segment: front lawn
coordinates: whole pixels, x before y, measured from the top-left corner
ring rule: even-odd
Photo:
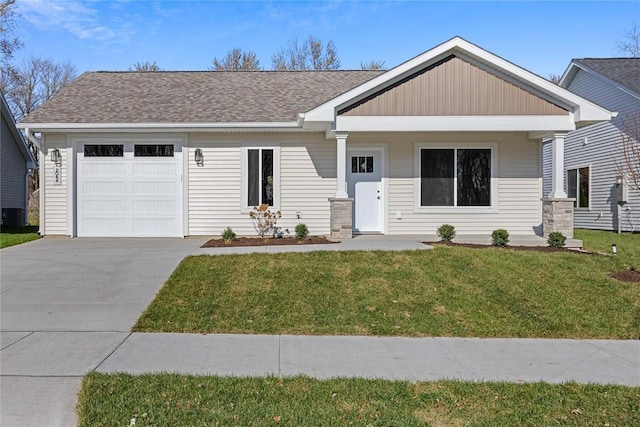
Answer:
[[[28,226],[24,227],[0,227],[0,248],[3,248],[20,244],[40,238],[38,234],[38,226]]]
[[[630,268],[628,255],[610,256],[557,252],[512,251],[499,248],[476,249],[459,247],[437,246],[435,250],[395,252],[325,252],[187,257],[178,267],[134,327],[134,331],[214,333],[417,336],[594,338],[638,339],[640,328],[640,287],[638,283],[624,283],[608,277],[609,272]],[[629,253],[636,253],[640,239],[631,235]]]
[[[490,426],[532,426],[553,425],[576,426],[630,426],[640,424],[640,389],[618,386],[566,384],[562,385],[543,384],[471,383],[447,381],[433,383],[354,379],[313,380],[305,377],[283,378],[245,378],[190,376],[171,374],[139,375],[91,373],[85,377],[79,398],[78,409],[79,426],[124,426],[129,425],[160,426],[255,426],[272,425],[295,426],[425,426],[443,426],[481,425]]]

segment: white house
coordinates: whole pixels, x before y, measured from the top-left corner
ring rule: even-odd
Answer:
[[[3,94],[0,93],[1,102],[0,111],[1,126],[0,171],[0,204],[2,225],[15,227],[24,226],[27,221],[28,201],[28,178],[32,170],[37,167],[30,150],[27,146],[22,134],[16,129],[16,124]]]
[[[585,125],[610,120],[611,112],[460,38],[454,38],[388,71],[220,72],[86,72],[20,123],[27,133],[42,132],[41,233],[47,235],[88,236],[171,236],[216,235],[229,225],[239,234],[256,234],[248,214],[253,205],[267,203],[284,214],[278,225],[291,229],[303,221],[312,233],[347,238],[353,233],[434,234],[439,224],[451,223],[463,234],[490,234],[495,228],[506,228],[511,234],[530,234],[558,229],[571,236],[572,202],[563,190],[564,140],[568,132]],[[542,139],[553,139],[553,177],[550,194],[542,194]]]
[[[589,59],[574,59],[567,68],[560,82],[561,86],[605,108],[618,113],[612,120],[595,124],[570,132],[565,141],[565,187],[570,196],[576,198],[574,213],[574,226],[584,228],[609,230],[640,231],[640,192],[628,185],[625,203],[618,205],[618,189],[621,173],[623,136],[626,132],[625,123],[630,125],[634,118],[640,121],[640,58],[607,58]],[[545,147],[546,164],[550,164],[550,147]],[[545,176],[545,187],[550,187],[550,172],[547,167],[548,172]]]

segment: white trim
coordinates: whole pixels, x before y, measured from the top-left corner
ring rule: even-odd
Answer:
[[[551,142],[552,150],[552,187],[551,192],[547,197],[551,199],[562,199],[567,198],[567,194],[564,190],[563,181],[564,172],[565,168],[564,163],[565,142],[567,134],[565,133],[555,133]]]
[[[342,132],[335,132],[336,144],[336,164],[337,168],[336,177],[336,189],[335,198],[348,198],[346,176],[348,151],[347,146],[348,133]],[[339,167],[342,163],[343,167]]]
[[[188,235],[189,225],[189,201],[190,197],[189,190],[189,181],[190,173],[189,175],[190,145],[189,136],[187,133],[183,141],[182,153],[183,157],[182,173],[183,189],[183,237],[186,237]]]
[[[516,81],[521,82],[563,104],[573,106],[575,123],[609,120],[611,116],[611,112],[554,84],[547,80],[493,54],[459,37],[455,37],[365,83],[319,106],[304,114],[304,121],[333,121],[338,110],[376,92],[382,88],[387,87],[421,69],[446,57],[451,54],[464,55]]]
[[[499,144],[496,142],[462,142],[458,143],[454,142],[441,143],[435,142],[419,142],[414,144],[414,213],[423,214],[430,214],[435,213],[439,214],[472,213],[497,213],[499,200],[498,196],[499,186]],[[420,202],[421,194],[420,169],[421,149],[451,149],[455,150],[464,148],[477,149],[487,149],[491,150],[491,182],[490,186],[491,196],[491,205],[486,207],[482,206],[421,206]],[[457,189],[454,185],[454,197]],[[454,180],[458,178],[454,175]]]
[[[281,204],[281,175],[280,171],[281,155],[281,150],[280,143],[270,142],[247,142],[241,144],[241,200],[240,213],[245,214],[250,213],[254,207],[244,203],[248,197],[248,150],[253,149],[273,149],[273,168],[274,186],[273,205],[269,210],[279,211]]]
[[[568,183],[568,176],[570,170],[576,170],[576,189],[575,204],[574,211],[591,211],[592,207],[591,200],[592,202],[592,163],[587,164],[583,164],[579,166],[569,167],[565,167],[565,180],[567,197],[570,198],[572,197],[568,195],[569,190]],[[588,206],[583,207],[579,206],[580,198],[580,175],[579,173],[580,169],[585,169],[585,168],[589,170],[588,193]]]
[[[339,116],[336,120],[336,131],[343,131],[383,132],[388,131],[518,131],[570,131],[576,129],[572,114],[566,115],[536,116],[493,116],[489,115],[485,116]]]
[[[38,148],[39,150],[39,155],[41,166],[39,169],[39,227],[38,233],[42,236],[44,236],[46,231],[45,227],[46,223],[45,206],[46,176],[46,164],[42,162],[46,161],[45,151],[46,147],[46,139],[45,134],[42,134],[42,138],[41,143]]]
[[[76,151],[71,137],[67,136],[67,184],[67,235],[71,237],[77,237],[76,222],[77,220],[74,214],[77,200],[76,183]]]
[[[21,123],[16,126],[21,129],[28,128],[32,131],[45,132],[55,131],[60,132],[64,131],[69,132],[103,132],[107,133],[120,132],[184,132],[188,131],[193,132],[230,131],[303,131],[295,120],[291,122],[234,122],[212,123]]]

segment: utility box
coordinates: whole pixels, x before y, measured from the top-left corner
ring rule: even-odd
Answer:
[[[628,185],[624,177],[618,177],[616,180],[616,190],[617,200],[618,204],[623,205],[628,202]]]

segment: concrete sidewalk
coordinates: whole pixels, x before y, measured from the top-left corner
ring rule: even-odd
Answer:
[[[163,333],[133,333],[97,368],[97,372],[125,372],[137,374],[165,371],[192,374],[234,376],[263,376],[268,375],[291,376],[301,374],[316,378],[347,377],[360,377],[396,380],[431,381],[450,379],[469,381],[545,382],[554,383],[567,382],[613,384],[640,386],[640,341],[633,340],[494,339],[460,338],[431,338],[332,336],[210,335]]]

